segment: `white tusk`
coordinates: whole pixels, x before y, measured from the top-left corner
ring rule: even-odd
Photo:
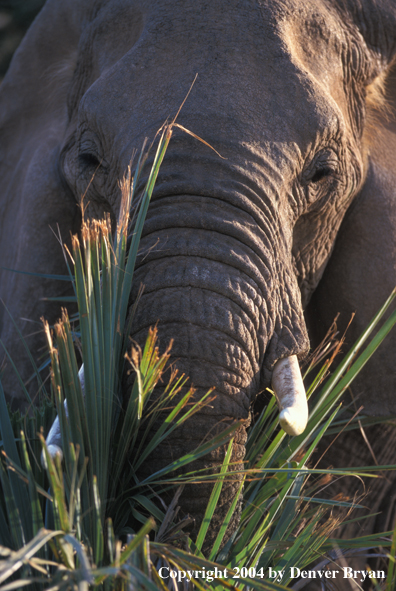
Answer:
[[[278,404],[280,411],[279,419],[282,429],[287,433],[291,435],[300,435],[305,430],[308,419],[308,408],[305,390],[296,354],[292,356],[278,360],[274,367],[272,377],[272,385]]]
[[[62,438],[60,427],[59,417],[57,416],[53,423],[46,439],[46,443],[48,451],[53,460],[58,454],[61,460],[63,459]],[[83,364],[79,371],[79,378],[82,390],[83,396],[85,392],[84,366]],[[47,468],[46,458],[45,458],[44,449],[41,456],[41,462],[43,467]],[[64,404],[66,417],[68,420],[68,413],[67,402],[65,399]]]

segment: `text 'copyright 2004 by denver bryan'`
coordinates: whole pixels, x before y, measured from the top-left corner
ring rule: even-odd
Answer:
[[[216,566],[213,570],[204,568],[200,570],[184,570],[174,569],[167,567],[161,567],[158,572],[160,577],[164,579],[170,578],[178,581],[198,579],[204,580],[210,582],[216,579],[243,579],[268,578],[280,582],[284,579],[306,578],[327,579],[336,578],[340,576],[344,578],[353,578],[362,583],[366,578],[375,579],[382,579],[386,578],[385,572],[381,570],[377,571],[354,570],[350,567],[343,567],[337,570],[323,569],[304,570],[297,567],[281,570],[270,568],[265,572],[263,568],[259,569],[242,567],[243,568],[236,567],[232,569],[227,568],[221,569]]]

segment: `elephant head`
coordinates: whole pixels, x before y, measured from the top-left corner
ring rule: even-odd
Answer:
[[[310,348],[303,312],[324,271],[345,212],[366,181],[374,128],[367,123],[378,105],[396,47],[395,39],[396,7],[384,0],[306,0],[229,0],[226,6],[218,0],[48,0],[16,55],[1,88],[1,265],[15,270],[60,273],[63,268],[62,255],[49,227],[59,223],[63,237],[79,225],[79,201],[84,194],[88,216],[117,215],[120,202],[119,180],[125,173],[133,150],[139,148],[145,136],[153,137],[167,116],[175,114],[197,72],[198,77],[178,118],[179,123],[210,143],[222,157],[184,132],[176,131],[160,172],[144,229],[136,282],[146,285],[133,325],[132,338],[142,343],[149,327],[158,322],[161,343],[175,338],[173,354],[179,368],[189,375],[198,395],[215,386],[216,397],[153,462],[161,463],[195,446],[217,426],[239,418],[248,423],[251,400],[269,384],[278,360],[304,356]],[[51,321],[58,312],[41,299],[45,295],[61,295],[56,284],[1,270],[1,294],[14,318],[37,320],[44,313]],[[20,347],[7,314],[2,311],[2,338],[14,356]],[[200,490],[183,503],[197,517],[206,501]],[[246,431],[242,426],[234,446],[234,461],[243,460]],[[219,512],[225,514],[235,492],[235,483],[222,493],[225,500]],[[9,395],[19,397],[10,373],[5,377]],[[36,334],[29,342],[38,352],[41,336]],[[23,331],[33,332],[25,320],[19,320]],[[204,460],[205,465],[220,461],[215,457]]]

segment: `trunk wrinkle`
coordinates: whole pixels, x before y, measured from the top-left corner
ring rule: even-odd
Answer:
[[[168,153],[165,161],[160,171],[153,196],[153,206],[157,200],[175,195],[193,199],[196,203],[197,198],[216,199],[227,205],[236,207],[240,211],[245,211],[254,217],[255,221],[259,226],[263,222],[265,215],[275,216],[276,208],[267,197],[270,193],[273,197],[274,203],[279,203],[279,187],[284,184],[283,174],[268,156],[264,149],[255,150],[250,146],[242,144],[238,146],[239,161],[246,159],[249,163],[249,168],[237,166],[227,161],[222,161],[216,156],[202,152],[187,161],[185,156],[186,152],[194,154],[196,150],[191,150],[192,145],[186,137],[187,142],[174,136],[172,152]],[[223,140],[220,144],[217,140],[216,147],[224,155],[229,150],[232,155],[235,151],[235,145],[231,142],[229,146]],[[145,178],[142,177],[138,187],[138,193],[143,190]],[[186,170],[191,171],[194,176],[186,179]],[[210,181],[208,175],[207,170],[211,170]],[[176,145],[180,141],[181,149]],[[290,159],[294,159],[294,155],[290,154]],[[146,165],[148,169],[150,159]],[[283,159],[286,154],[282,153]]]
[[[225,365],[215,362],[211,362],[210,364],[212,368],[218,368],[227,372],[230,376],[234,376],[238,381],[242,381],[242,376],[231,370],[229,366]],[[185,359],[194,362],[194,361],[201,362],[203,359],[197,356],[178,355],[176,360],[181,360]],[[233,384],[229,384],[236,387],[245,388],[242,384]],[[216,392],[227,394],[226,392],[222,392],[217,386],[216,388]],[[254,378],[254,375],[252,371],[251,375],[247,374],[247,378],[248,377]],[[246,373],[248,372],[243,372]]]
[[[255,366],[259,367],[251,357],[252,354],[246,348],[246,344],[237,340],[233,334],[222,331],[209,327],[203,323],[194,322],[182,320],[177,321],[173,319],[168,321],[162,319],[160,324],[161,328],[166,327],[181,325],[182,326],[187,324],[191,327],[195,326],[204,329],[207,334],[209,332],[218,335],[226,335],[227,339],[231,339],[234,341],[234,345],[238,347],[247,357],[252,367]],[[153,326],[153,321],[139,327],[138,331],[134,331],[134,340],[140,341],[140,336],[144,337],[147,333],[149,328]],[[160,334],[160,340],[164,339],[164,333]],[[176,332],[170,331],[170,334],[177,334]]]
[[[191,239],[191,236],[178,236],[178,242],[174,244],[172,235],[168,236],[168,231],[160,232],[151,235],[154,241],[150,241],[146,237],[142,243],[142,251],[147,254],[142,254],[142,268],[153,261],[171,259],[177,256],[189,257],[197,257],[223,264],[228,265],[246,275],[259,286],[260,295],[264,298],[264,293],[272,293],[274,281],[277,276],[275,269],[270,269],[264,261],[253,253],[240,242],[226,237],[217,244],[215,238],[219,236],[217,232],[201,230],[193,230],[195,241],[188,241],[187,238]],[[163,245],[167,246],[167,250],[152,249],[150,242],[157,244],[159,238],[160,242],[163,235]],[[137,272],[139,272],[141,264],[139,260]],[[262,257],[266,254],[263,248]],[[232,263],[228,262],[232,256]],[[151,249],[147,255],[148,248]]]
[[[187,285],[193,288],[207,289],[206,290],[228,298],[232,302],[242,307],[241,301],[244,297],[244,306],[248,302],[255,306],[257,311],[255,315],[255,320],[258,316],[260,307],[266,304],[266,300],[258,284],[249,276],[244,272],[229,263],[225,263],[214,259],[209,259],[210,263],[220,266],[224,271],[224,275],[233,283],[231,287],[235,287],[235,274],[240,279],[236,286],[241,288],[241,283],[245,289],[238,292],[239,300],[233,299],[234,291],[230,291],[229,286],[224,286],[224,292],[220,290],[220,285],[217,292],[215,288],[202,288],[202,279],[196,278],[196,285],[193,281],[193,277],[188,279],[192,282]],[[155,268],[161,266],[165,260],[171,258],[171,254],[166,256],[156,258],[147,262],[143,262],[139,266],[137,273],[141,273],[145,272],[145,276],[155,275]],[[188,261],[192,259],[198,261],[198,266],[201,261],[209,261],[206,257],[195,255],[186,256],[182,255],[175,255],[172,257],[177,265],[179,261]],[[155,286],[151,287],[145,287],[144,295],[157,291],[159,289]],[[184,287],[176,283],[170,287]],[[153,285],[153,282],[146,281],[148,286]],[[244,310],[248,314],[248,307]],[[250,293],[246,292],[248,287]]]
[[[225,219],[236,220],[244,219],[243,227],[250,227],[254,228],[266,236],[270,235],[274,230],[274,224],[278,217],[276,210],[264,204],[260,209],[252,211],[241,207],[239,203],[233,204],[228,203],[226,199],[221,199],[217,195],[209,196],[187,196],[183,193],[178,194],[179,199],[174,199],[172,194],[165,195],[158,201],[154,201],[150,206],[149,219],[153,224],[157,216],[162,219],[162,210],[167,210],[180,211],[180,205],[183,209],[188,209],[188,204],[196,208],[197,204],[206,215],[209,220],[213,216],[213,212],[218,212],[221,220]],[[240,193],[239,198],[245,198],[247,193]]]
[[[210,232],[214,232],[217,236],[221,237],[220,241],[226,237],[231,239],[234,243],[239,245],[243,250],[247,249],[247,255],[253,255],[261,259],[265,256],[272,259],[269,255],[273,253],[274,246],[279,240],[278,236],[273,228],[269,229],[267,234],[260,230],[260,232],[254,224],[254,233],[247,223],[243,224],[231,219],[226,221],[226,225],[224,225],[224,219],[215,219],[212,224],[205,226],[198,224],[198,219],[187,220],[182,218],[177,225],[173,212],[169,213],[169,224],[166,224],[166,218],[162,214],[156,221],[162,227],[154,227],[153,218],[150,219],[144,232],[143,238],[147,240],[151,236],[155,236],[156,242],[160,234],[172,232],[177,234],[182,230],[183,234],[189,231]],[[266,266],[263,260],[262,265]],[[274,219],[273,224],[277,223]]]
[[[183,290],[189,290],[192,295],[196,289],[200,293],[214,295],[217,297],[231,301],[236,308],[236,314],[238,314],[238,309],[247,319],[249,323],[245,324],[245,319],[241,318],[244,324],[244,328],[246,328],[250,334],[251,341],[255,344],[255,348],[256,352],[259,352],[260,348],[257,341],[258,332],[262,323],[263,311],[256,307],[253,311],[246,308],[242,305],[240,301],[236,301],[228,297],[223,293],[209,289],[200,288],[189,284],[186,285],[172,286],[160,288],[150,291],[145,290],[141,298],[142,303],[155,293],[159,298],[161,292],[166,298],[166,295],[171,296],[175,292],[179,293]],[[191,324],[202,326],[206,326],[208,325],[195,322]],[[217,329],[209,325],[208,328],[216,330]],[[164,324],[168,321],[164,320]]]

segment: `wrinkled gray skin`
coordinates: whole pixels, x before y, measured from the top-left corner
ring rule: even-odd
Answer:
[[[197,388],[197,397],[215,385],[217,396],[211,408],[201,413],[151,464],[158,465],[198,445],[211,428],[242,418],[248,426],[250,401],[269,384],[276,360],[294,354],[303,357],[310,348],[303,311],[317,285],[333,250],[336,235],[349,205],[355,200],[328,269],[312,305],[316,335],[329,323],[337,311],[359,310],[359,323],[363,326],[396,283],[396,214],[393,161],[394,145],[393,118],[382,131],[378,114],[376,125],[367,126],[378,83],[388,75],[395,50],[396,10],[390,0],[244,0],[179,0],[48,0],[15,56],[0,93],[1,265],[14,269],[50,273],[65,272],[62,254],[51,230],[58,222],[63,237],[78,230],[80,221],[78,203],[100,161],[99,168],[87,192],[88,216],[101,216],[106,210],[116,219],[120,201],[118,182],[125,172],[134,148],[139,149],[145,136],[152,137],[167,116],[175,114],[197,72],[199,76],[177,121],[212,144],[225,159],[184,133],[176,131],[160,173],[141,244],[146,256],[140,260],[137,279],[146,285],[131,336],[142,344],[148,328],[158,321],[161,344],[175,338],[173,356]],[[60,312],[41,297],[63,294],[66,285],[2,271],[0,293],[22,330],[34,352],[44,343],[36,322],[43,313],[52,322]],[[388,338],[388,348],[364,379],[364,400],[375,415],[395,412],[394,335]],[[1,336],[26,378],[31,371],[8,317],[2,310]],[[181,504],[199,520],[207,493],[196,487]],[[23,397],[9,369],[4,380],[8,394],[21,406]],[[243,459],[246,432],[243,426],[234,447],[234,460]],[[227,511],[237,484],[224,491],[218,519]],[[215,465],[221,454],[204,461]]]

